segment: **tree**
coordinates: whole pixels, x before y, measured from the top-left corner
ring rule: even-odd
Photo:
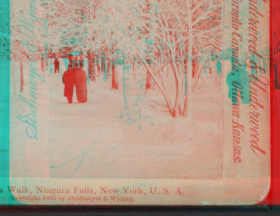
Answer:
[[[48,40],[48,26],[45,19],[40,16],[41,12],[45,10],[46,5],[36,5],[33,1],[21,0],[22,1],[16,0],[11,2],[11,7],[14,9],[10,11],[10,17],[11,23],[10,30],[10,56],[11,60],[19,63],[20,73],[17,77],[21,78],[20,79],[20,92],[22,92],[24,88],[24,73],[23,67],[28,64],[31,64],[47,56],[45,51],[46,40]]]
[[[94,49],[97,53],[105,49],[103,60],[109,63],[103,66],[110,66],[121,58],[124,59],[126,64],[133,64],[136,58],[144,65],[148,72],[147,79],[150,77],[161,92],[168,108],[173,117],[180,115],[191,117],[191,113],[190,104],[192,92],[195,88],[199,80],[203,67],[204,63],[214,51],[219,53],[219,48],[221,44],[221,0],[191,0],[187,1],[183,0],[113,0],[103,1],[97,0],[89,2],[85,0],[72,1],[68,0],[51,0],[53,5],[50,16],[52,33],[51,33],[54,49],[58,52],[66,46],[71,46],[72,51],[92,52]],[[162,78],[162,72],[164,68],[171,68],[172,73],[175,81],[176,90],[175,97],[168,95],[164,81]],[[112,89],[116,78],[113,78],[116,72],[112,72]],[[107,81],[107,72],[104,76]]]
[[[147,24],[143,27],[141,37],[142,41],[139,41],[138,52],[151,76],[161,92],[172,116],[176,116],[178,114],[187,116],[187,109],[190,117],[190,103],[186,101],[191,99],[191,92],[195,86],[192,86],[192,73],[197,81],[201,72],[202,62],[208,54],[222,43],[220,42],[221,36],[221,2],[201,0],[199,1],[181,1],[177,0],[171,1],[152,1],[147,3],[150,7],[149,13],[143,13],[143,22]],[[167,93],[165,85],[162,81],[161,74],[162,68],[170,65],[175,79],[176,93],[174,103],[171,98]],[[201,65],[194,71],[192,65],[193,59]],[[153,64],[153,68],[148,64],[147,59],[151,59]],[[211,14],[213,14],[213,18],[209,19]],[[158,59],[164,59],[159,62]],[[162,58],[157,58],[158,55]]]

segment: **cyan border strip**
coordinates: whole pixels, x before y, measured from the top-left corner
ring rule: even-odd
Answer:
[[[0,204],[3,205],[12,204],[13,200],[11,194],[8,193],[9,181],[9,131],[10,127],[9,123],[10,117],[10,0],[1,0],[0,15],[0,66],[1,70],[0,77],[0,120],[1,124],[0,129],[0,178],[1,182],[0,187]]]
[[[15,198],[9,191],[10,184],[9,177],[9,168],[10,170],[9,162],[9,158],[10,150],[9,152],[10,138],[10,0],[1,0],[0,15],[0,205],[22,205],[23,203],[18,202]]]

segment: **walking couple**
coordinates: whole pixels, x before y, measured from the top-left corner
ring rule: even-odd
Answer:
[[[63,78],[62,79],[65,86],[64,91],[64,96],[68,98],[68,103],[72,103],[74,87],[75,86],[76,91],[77,99],[79,103],[83,103],[87,102],[87,77],[86,73],[83,69],[82,71],[83,64],[82,63],[79,67],[77,62],[76,64],[75,62],[75,67],[72,67],[72,63],[71,62],[68,66],[68,70],[64,72]]]

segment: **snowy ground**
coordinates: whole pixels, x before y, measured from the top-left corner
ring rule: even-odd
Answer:
[[[190,123],[184,117],[172,118],[164,104],[164,100],[156,90],[150,90],[147,94],[143,91],[137,92],[133,88],[137,85],[132,85],[124,92],[121,68],[118,68],[119,74],[119,90],[110,90],[107,85],[103,83],[101,77],[94,83],[88,84],[88,102],[84,104],[78,104],[74,93],[74,104],[68,104],[66,99],[63,95],[63,86],[60,74],[46,75],[47,82],[38,88],[38,98],[43,101],[38,103],[38,110],[49,107],[50,121],[49,145],[50,151],[50,177],[57,178],[222,178],[223,152],[223,92],[220,86],[216,85],[213,77],[203,77],[192,97],[192,119]],[[133,123],[125,117],[126,112],[123,94],[125,95],[129,106],[139,99],[136,109],[132,109],[132,113],[138,111]],[[45,97],[44,86],[50,83],[49,103],[43,102]],[[144,80],[145,72],[136,79]]]
[[[192,122],[188,123],[185,118],[172,118],[165,107],[160,105],[164,100],[160,97],[151,97],[157,91],[151,91],[144,97],[140,119],[135,123],[125,121],[120,116],[125,111],[122,84],[119,91],[109,89],[99,80],[89,85],[88,103],[84,104],[75,103],[71,105],[67,104],[63,94],[63,87],[60,75],[51,75],[51,100],[50,108],[51,112],[50,153],[51,177],[99,178],[218,178],[222,177],[223,123],[222,92],[215,84],[213,79],[209,80],[203,79],[193,96],[192,107]],[[127,96],[129,100],[136,101],[133,96]],[[74,103],[77,97],[74,93]]]

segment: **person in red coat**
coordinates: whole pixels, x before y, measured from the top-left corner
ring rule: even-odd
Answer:
[[[64,91],[64,96],[67,97],[68,103],[72,103],[73,95],[74,86],[76,82],[75,72],[70,63],[68,66],[68,69],[64,74],[62,79],[65,86]]]
[[[60,64],[58,59],[56,57],[54,63],[55,73],[59,73],[59,64]]]
[[[83,103],[87,102],[87,76],[86,72],[82,69],[83,65],[82,63],[79,68],[77,63],[76,63],[74,68],[76,80],[76,85],[75,83],[77,99],[79,103]]]

